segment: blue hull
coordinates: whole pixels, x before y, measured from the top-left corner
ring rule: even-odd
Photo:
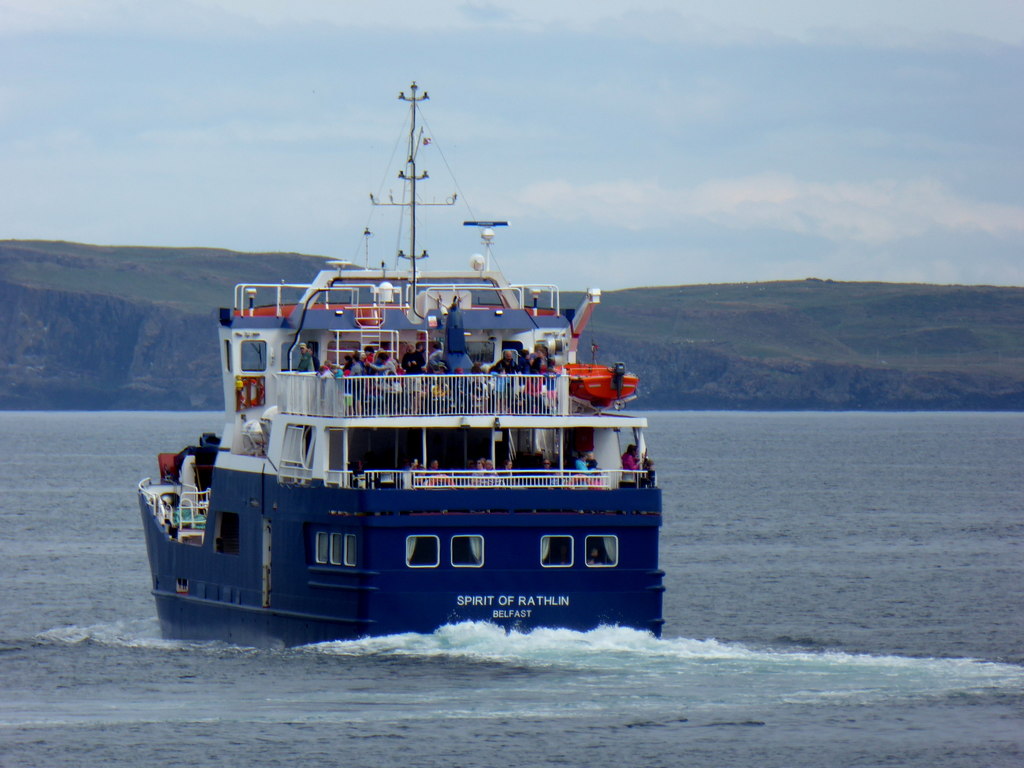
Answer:
[[[621,625],[659,634],[662,626],[662,574],[657,565],[660,495],[658,489],[586,490],[500,489],[416,491],[283,486],[255,474],[215,470],[208,532],[200,546],[172,540],[144,504],[140,502],[153,576],[156,604],[163,634],[168,638],[213,639],[255,646],[285,646],[406,632],[428,633],[447,623],[487,620],[511,631],[555,627],[585,631],[603,625]],[[477,538],[481,542],[480,567],[458,567],[442,554],[428,567],[409,566],[409,536],[434,540],[439,553],[449,553],[454,539]],[[587,543],[614,538],[617,550],[614,567],[593,567],[587,563]],[[565,565],[545,568],[541,563],[541,539],[552,536],[568,545]],[[317,545],[332,536],[353,538],[344,558],[325,557]],[[222,520],[234,521],[229,532]]]

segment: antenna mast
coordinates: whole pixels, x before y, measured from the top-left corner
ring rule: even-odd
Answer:
[[[421,96],[417,96],[418,86],[414,80],[410,87],[411,96],[406,96],[404,92],[400,92],[398,99],[410,103],[410,129],[408,145],[408,156],[405,169],[399,171],[398,178],[408,184],[410,194],[407,202],[399,203],[392,201],[386,203],[379,201],[371,194],[371,200],[374,205],[387,205],[408,207],[410,216],[410,235],[408,255],[399,249],[398,258],[410,259],[412,270],[412,296],[416,295],[416,265],[418,260],[429,256],[425,250],[417,255],[416,248],[416,205],[453,205],[458,195],[454,194],[443,202],[421,203],[417,201],[417,182],[429,178],[427,171],[417,174],[416,159],[421,140],[416,133],[416,116],[418,104],[430,98],[425,90]],[[429,143],[430,139],[426,138],[423,143]]]

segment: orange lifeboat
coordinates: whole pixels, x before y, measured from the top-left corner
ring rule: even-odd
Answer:
[[[565,365],[565,371],[569,376],[569,393],[573,397],[590,402],[599,407],[610,407],[617,401],[624,400],[634,395],[639,381],[638,376],[626,372],[625,364],[617,363],[613,366],[575,363]]]

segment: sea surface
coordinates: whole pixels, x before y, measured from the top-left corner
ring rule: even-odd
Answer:
[[[177,450],[205,431],[220,431],[222,415],[207,413],[0,413],[0,766],[507,766],[924,766],[1024,766],[1024,414],[650,413],[649,441],[666,501],[660,563],[666,574],[664,638],[618,628],[508,635],[486,624],[455,625],[429,635],[404,635],[275,651],[160,639],[135,494],[137,481],[156,472],[156,452]]]

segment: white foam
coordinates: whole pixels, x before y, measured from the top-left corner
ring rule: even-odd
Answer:
[[[307,646],[304,651],[343,656],[446,657],[456,659],[554,668],[588,670],[601,673],[690,677],[706,673],[753,676],[764,680],[782,675],[805,684],[815,695],[880,689],[937,693],[1002,688],[1024,690],[1024,669],[1018,666],[970,659],[913,658],[900,656],[760,649],[710,639],[656,638],[649,633],[621,627],[602,627],[585,633],[561,629],[538,629],[529,633],[507,632],[493,624],[469,622],[441,627],[431,635],[405,634]]]
[[[543,670],[585,671],[613,678],[620,676],[674,678],[684,685],[707,675],[744,677],[744,686],[763,684],[770,687],[773,680],[786,680],[786,697],[796,701],[809,696],[848,695],[868,691],[885,691],[891,694],[943,694],[991,689],[1024,690],[1024,667],[970,659],[911,658],[899,656],[763,649],[709,639],[656,638],[649,633],[627,628],[607,626],[584,632],[561,629],[538,629],[528,633],[510,632],[490,623],[466,622],[442,627],[431,634],[411,633],[317,644],[274,653],[316,654],[339,657],[448,659],[476,663],[506,664]],[[74,644],[88,642],[118,647],[261,654],[271,652],[213,642],[191,642],[162,639],[155,618],[56,628],[38,635],[43,642]]]

